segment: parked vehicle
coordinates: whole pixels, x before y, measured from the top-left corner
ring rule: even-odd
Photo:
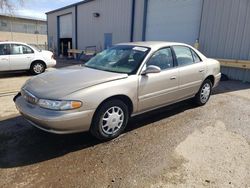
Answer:
[[[16,42],[0,42],[0,71],[9,71],[24,70],[28,70],[33,74],[35,75],[40,74],[44,72],[46,68],[51,67],[56,65],[56,61],[53,56],[53,53],[49,51],[41,50],[34,46],[29,45],[24,43]]]
[[[157,42],[138,42],[136,43],[126,43],[117,45],[98,54],[80,68],[59,70],[43,74],[31,79],[25,83],[20,92],[14,99],[17,108],[23,116],[35,126],[45,131],[61,134],[89,131],[97,138],[103,140],[113,139],[122,133],[126,126],[129,118],[136,115],[190,98],[194,98],[198,105],[205,105],[209,99],[213,87],[218,85],[221,75],[219,62],[215,60],[207,58],[197,50],[188,45],[179,43]]]

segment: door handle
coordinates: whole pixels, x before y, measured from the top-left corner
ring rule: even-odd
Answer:
[[[27,59],[30,59],[32,57],[27,57]]]
[[[170,77],[170,80],[174,80],[178,77],[177,76],[174,76]]]
[[[0,60],[7,60],[9,59],[3,58]]]
[[[205,71],[206,70],[202,69],[198,71],[201,72],[201,73]]]

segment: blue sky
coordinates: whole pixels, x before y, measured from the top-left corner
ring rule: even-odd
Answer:
[[[21,6],[16,6],[14,10],[14,14],[27,17],[47,19],[46,18],[45,12],[46,12],[59,8],[72,4],[78,2],[80,2],[80,0],[59,0],[55,1],[51,0],[24,0],[24,4]],[[17,4],[18,0],[11,0],[15,5]]]

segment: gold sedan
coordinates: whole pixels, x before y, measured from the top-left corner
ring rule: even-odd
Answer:
[[[175,103],[190,98],[194,98],[198,105],[205,105],[209,99],[213,87],[218,85],[221,75],[219,62],[215,60],[206,58],[204,55],[189,45],[179,43],[157,42],[138,42],[136,43],[129,43],[119,44],[98,54],[81,67],[72,69],[67,69],[50,72],[34,77],[25,83],[20,92],[14,99],[17,108],[24,117],[36,127],[52,133],[62,134],[89,131],[97,138],[103,140],[113,139],[121,134],[125,128],[130,117],[155,109]]]

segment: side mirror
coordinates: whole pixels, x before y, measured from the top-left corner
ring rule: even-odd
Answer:
[[[152,73],[160,73],[161,72],[161,68],[157,66],[151,65],[147,67],[146,70],[145,69],[142,73],[142,75],[146,75]]]

